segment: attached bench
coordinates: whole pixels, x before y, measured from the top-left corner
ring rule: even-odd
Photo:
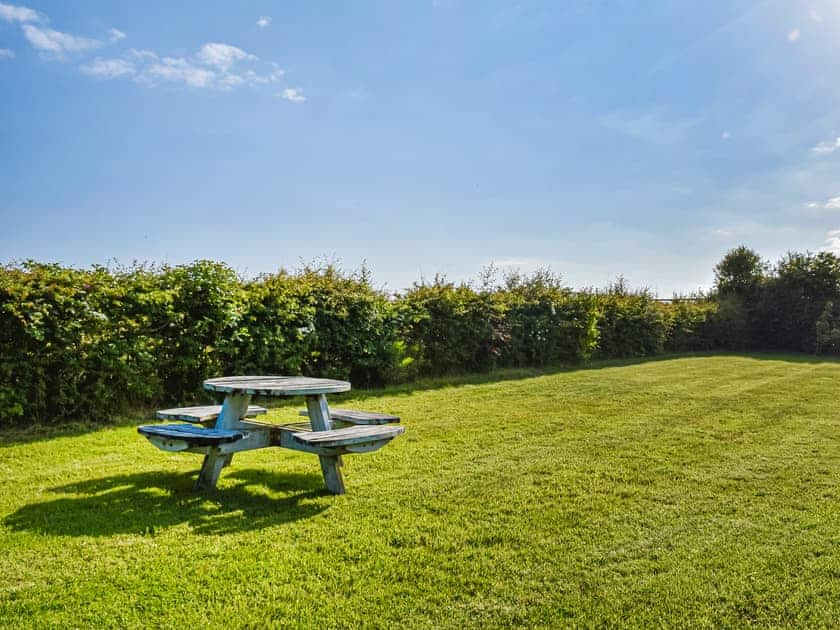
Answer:
[[[156,418],[164,420],[178,420],[198,424],[208,424],[216,421],[222,410],[222,405],[210,405],[206,406],[199,406],[175,408],[157,411]],[[263,415],[267,413],[267,409],[257,405],[249,405],[244,415],[246,417],[253,417],[259,415]]]
[[[375,412],[343,409],[330,409],[330,416],[331,420],[352,425],[379,425],[396,423],[400,423],[400,418],[393,415]],[[303,416],[309,416],[308,410],[302,410],[298,413]]]
[[[394,438],[404,433],[405,429],[401,426],[354,426],[324,431],[316,431],[308,430],[296,424],[279,427],[280,435],[280,446],[296,450],[323,455],[340,455],[346,453],[359,453],[372,452],[381,448]]]
[[[190,424],[170,424],[168,425],[145,425],[138,427],[138,432],[160,449],[168,451],[183,451],[190,448],[217,447],[221,445],[237,442],[245,437],[245,433],[237,430],[210,429],[200,428]]]

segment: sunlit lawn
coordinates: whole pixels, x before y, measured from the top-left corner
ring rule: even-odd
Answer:
[[[840,363],[797,357],[688,357],[541,374],[520,371],[357,395],[341,406],[399,413],[408,432],[377,453],[345,457],[346,496],[325,495],[316,457],[276,448],[237,455],[212,496],[197,495],[192,488],[201,457],[157,451],[128,424],[100,429],[0,435],[0,626],[144,627],[309,627],[684,626],[836,626],[840,624]],[[294,417],[295,406],[273,409],[271,420]]]

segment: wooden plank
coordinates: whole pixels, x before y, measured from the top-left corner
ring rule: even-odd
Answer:
[[[271,396],[307,396],[345,392],[351,389],[350,383],[345,381],[304,377],[270,376],[236,376],[210,379],[204,381],[204,388],[208,390],[230,393]]]
[[[331,494],[342,494],[346,492],[340,468],[342,464],[339,456],[329,455],[318,455],[326,487]],[[325,395],[322,393],[318,395],[310,395],[306,397],[307,408],[311,424],[314,431],[324,431],[329,430],[331,423],[329,410]]]
[[[175,424],[171,425],[146,425],[138,427],[138,432],[148,438],[156,438],[181,441],[185,442],[190,446],[216,446],[220,444],[235,442],[244,438],[243,433],[236,431],[213,429],[202,429],[190,424]]]
[[[164,420],[178,420],[187,422],[204,423],[216,420],[220,414],[222,409],[222,405],[209,405],[205,406],[199,406],[175,408],[156,411],[156,418]],[[251,417],[259,415],[263,415],[267,413],[267,409],[257,405],[249,405],[244,417]]]
[[[296,440],[313,446],[332,447],[338,447],[377,441],[382,440],[389,440],[404,433],[405,429],[401,426],[355,426],[347,428],[323,431],[299,432],[294,435]]]
[[[215,489],[222,469],[228,462],[226,455],[221,454],[218,448],[212,448],[205,456],[198,478],[195,485],[195,489],[199,491],[211,491]]]
[[[358,425],[377,425],[393,423],[399,423],[401,419],[397,416],[376,412],[330,408],[330,416],[333,421],[338,421]],[[303,416],[308,416],[308,410],[302,410],[298,413]]]

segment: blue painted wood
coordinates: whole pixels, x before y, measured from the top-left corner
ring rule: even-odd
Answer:
[[[203,446],[216,445],[235,442],[243,438],[244,434],[240,431],[219,429],[205,429],[189,424],[170,424],[166,425],[146,425],[138,427],[138,432],[147,437],[157,437],[181,440],[186,440],[190,445]]]

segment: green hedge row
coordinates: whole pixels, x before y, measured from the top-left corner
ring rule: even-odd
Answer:
[[[207,377],[225,374],[270,373],[316,375],[350,380],[357,386],[375,386],[419,376],[490,370],[502,366],[540,366],[580,362],[591,357],[625,357],[653,355],[664,350],[703,350],[738,346],[738,308],[710,301],[659,304],[644,292],[633,293],[618,285],[605,292],[572,292],[549,272],[507,276],[504,281],[478,289],[441,280],[416,286],[396,297],[373,289],[365,272],[347,275],[332,267],[285,272],[244,281],[224,264],[204,260],[181,266],[73,269],[30,261],[0,268],[0,424],[60,422],[71,419],[106,420],[121,411],[138,406],[203,400],[201,383]]]

